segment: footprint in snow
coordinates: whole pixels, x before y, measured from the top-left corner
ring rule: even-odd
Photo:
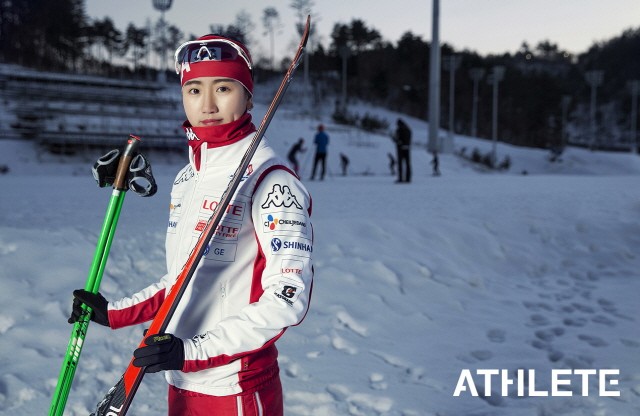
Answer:
[[[538,314],[532,314],[530,318],[530,323],[527,325],[534,327],[536,327],[545,326],[550,324],[550,320],[546,317],[544,315]]]
[[[369,377],[370,385],[371,389],[376,390],[385,390],[388,388],[388,384],[385,380],[384,375],[380,373],[372,373]]]
[[[506,338],[506,333],[504,330],[498,329],[492,329],[487,332],[487,337],[491,342],[496,343],[501,343],[505,342]]]
[[[587,321],[587,319],[583,318],[565,318],[563,321],[564,325],[574,327],[582,327],[586,325]]]
[[[582,335],[577,335],[579,339],[586,342],[593,347],[604,347],[609,345],[607,342],[600,338],[592,335],[580,334]]]
[[[554,327],[554,328],[535,331],[535,336],[540,340],[548,342],[559,336],[563,335],[565,331],[563,328],[559,327]]]

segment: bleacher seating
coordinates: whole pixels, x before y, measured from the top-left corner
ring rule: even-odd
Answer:
[[[57,151],[62,148],[68,151],[90,147],[100,147],[109,148],[120,145],[130,133],[142,137],[146,148],[153,148],[183,151],[185,147],[181,125],[185,118],[180,101],[180,94],[178,86],[149,81],[113,79],[86,75],[42,72],[14,65],[1,64],[0,69],[0,138],[21,138],[34,140],[51,150]]]

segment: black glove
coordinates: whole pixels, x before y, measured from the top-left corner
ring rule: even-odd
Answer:
[[[139,348],[134,351],[134,358],[133,365],[137,367],[145,367],[145,373],[154,373],[163,370],[182,370],[184,363],[184,348],[182,339],[176,337],[171,334],[158,334],[147,337],[144,342],[147,346]]]
[[[101,325],[109,327],[108,312],[107,306],[108,302],[100,293],[94,294],[83,289],[78,289],[73,292],[74,298],[72,312],[68,320],[69,323],[74,323],[78,321],[83,312],[81,305],[84,304],[88,306],[92,309],[91,320]]]

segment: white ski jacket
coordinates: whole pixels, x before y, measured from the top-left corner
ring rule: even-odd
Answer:
[[[165,371],[167,382],[178,388],[216,396],[237,394],[254,388],[277,373],[277,351],[274,343],[289,326],[300,324],[306,314],[311,296],[313,273],[312,253],[313,232],[310,220],[311,198],[299,179],[275,153],[263,138],[236,192],[167,329],[184,340],[185,362],[182,371]],[[153,318],[182,268],[205,224],[220,199],[252,138],[252,134],[237,142],[201,151],[201,171],[196,171],[190,148],[190,163],[177,174],[173,185],[166,239],[167,274],[158,281],[130,297],[109,303],[109,321],[113,329],[147,321]]]

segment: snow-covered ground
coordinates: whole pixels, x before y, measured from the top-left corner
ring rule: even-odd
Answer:
[[[568,149],[561,163],[549,163],[547,151],[498,146],[499,157],[509,154],[513,165],[508,173],[484,173],[452,154],[440,155],[442,177],[431,177],[430,157],[424,149],[428,124],[408,118],[414,134],[413,183],[398,185],[389,173],[386,153],[395,151],[388,136],[363,134],[324,121],[331,138],[328,177],[323,181],[305,181],[313,197],[315,281],[311,310],[302,325],[290,329],[278,343],[287,415],[532,415],[640,415],[640,191],[640,156]],[[0,176],[0,352],[0,415],[39,415],[46,414],[71,329],[67,322],[73,289],[83,286],[111,191],[97,188],[89,171],[95,154],[70,157],[36,156],[30,142],[0,141],[0,164],[7,164],[11,172]],[[149,154],[160,189],[152,199],[127,195],[101,289],[107,298],[116,299],[147,285],[163,273],[163,243],[171,179],[182,162],[157,154]],[[142,335],[142,326],[114,331],[91,325],[67,406],[67,415],[87,415],[119,378]],[[502,397],[499,378],[494,378],[490,397],[474,397],[467,391],[453,397],[462,370],[471,369],[477,389],[484,394],[485,381],[475,369],[505,369],[513,379],[519,369],[536,370],[535,389],[550,391],[552,369],[619,369],[618,385],[607,384],[606,389],[620,391],[620,397],[599,397],[598,377],[589,377],[589,396],[583,396],[580,377],[571,377],[571,397],[517,397],[516,381]],[[317,120],[297,115],[284,107],[272,123],[267,135],[282,154],[302,135],[310,146]],[[166,409],[166,387],[162,375],[146,375],[129,415],[161,415]],[[455,146],[489,150],[492,143],[458,136]],[[351,158],[349,176],[341,177],[338,156],[341,151]],[[303,180],[309,177],[312,148],[303,155]],[[396,114],[377,111],[394,125]],[[258,120],[266,107],[260,104],[253,113]]]

